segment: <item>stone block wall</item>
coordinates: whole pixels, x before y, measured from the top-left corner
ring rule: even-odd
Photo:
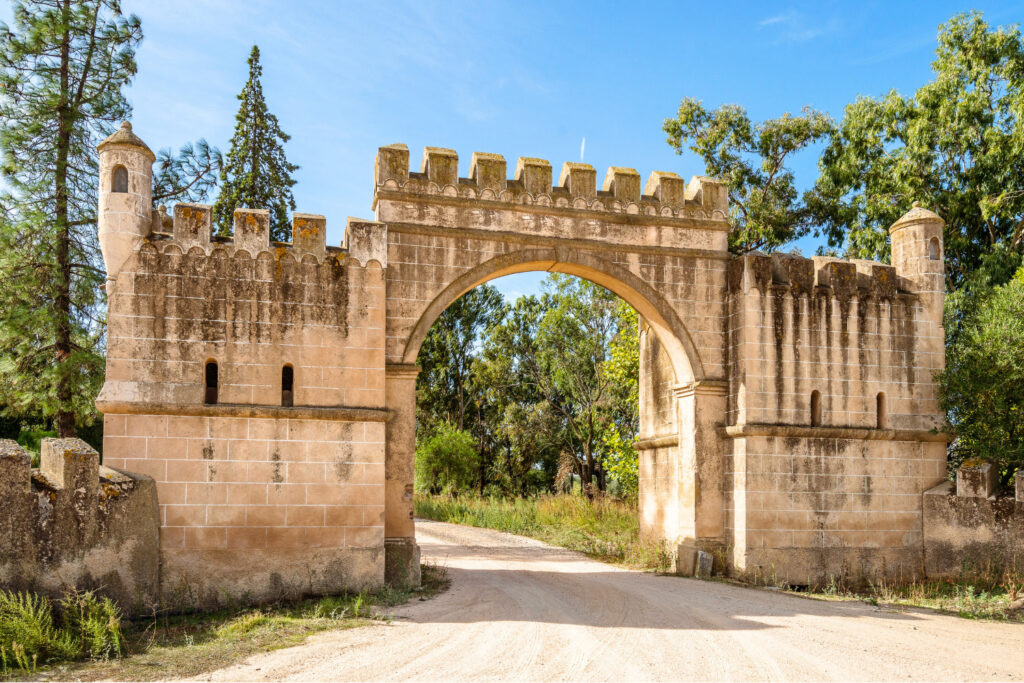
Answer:
[[[726,425],[721,433],[729,440],[725,461],[727,538],[732,548],[732,562],[741,572],[784,577],[795,584],[815,583],[840,574],[855,580],[879,574],[914,576],[920,572],[921,493],[945,477],[947,435],[940,433],[944,423],[937,401],[934,375],[944,364],[941,310],[895,267],[871,262],[754,253],[730,262],[728,341],[730,376]]]
[[[41,468],[32,470],[29,455],[14,441],[0,439],[0,497],[6,509],[0,519],[0,586],[10,590],[29,590],[59,598],[68,589],[92,590],[116,600],[127,614],[142,613],[156,601],[159,578],[159,515],[155,482],[152,478],[99,465],[99,454],[80,439],[43,439],[41,447]]]
[[[1024,571],[1024,470],[1017,470],[1015,490],[999,490],[991,473],[997,469],[991,462],[967,462],[959,469],[956,481],[945,481],[923,494],[923,536],[925,573],[930,578],[954,578],[962,574],[994,572],[999,573],[1005,568],[1019,572]]]
[[[820,419],[816,426],[929,430],[942,427],[933,374],[944,367],[943,328],[915,293],[899,290],[897,269],[878,263],[815,258],[810,259],[780,254],[749,254],[730,262],[729,354],[733,380],[730,386],[727,424],[812,425],[812,393],[820,395]],[[879,404],[885,405],[880,425]]]
[[[921,492],[945,477],[945,438],[938,434],[935,441],[903,440],[890,434],[871,434],[864,430],[838,431],[827,437],[793,431],[794,437],[772,432],[735,438],[726,464],[726,477],[734,486],[726,511],[735,567],[745,574],[780,578],[799,585],[812,585],[834,576],[856,581],[881,575],[912,577],[920,574],[921,520]]]
[[[96,405],[105,413],[104,454],[108,464],[153,476],[159,492],[164,602],[209,605],[244,595],[255,601],[381,585],[383,578],[384,449],[384,285],[381,264],[385,234],[376,223],[350,225],[347,248],[326,248],[323,217],[295,214],[292,243],[270,243],[267,211],[236,210],[233,240],[212,235],[210,206],[177,204],[170,233],[149,233],[122,267],[110,292],[107,378]],[[216,367],[211,395],[209,366]]]

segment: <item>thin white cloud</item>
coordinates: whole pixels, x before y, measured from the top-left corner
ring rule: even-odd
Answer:
[[[790,13],[782,14],[766,18],[758,22],[758,25],[763,27],[772,25],[780,23],[786,21],[791,17],[793,13],[791,11]]]
[[[826,19],[814,17],[809,17],[803,13],[791,10],[784,13],[767,17],[757,22],[758,29],[770,30],[775,36],[774,44],[795,43],[804,42],[836,32],[840,27],[840,22],[834,17]]]

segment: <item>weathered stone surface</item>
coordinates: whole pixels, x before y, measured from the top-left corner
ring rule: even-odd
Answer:
[[[1003,568],[1020,568],[1024,562],[1024,501],[1011,495],[966,497],[957,494],[953,482],[946,481],[923,494],[923,516],[925,573],[929,578],[957,577],[960,573],[973,571],[998,572]]]
[[[998,482],[998,468],[990,462],[978,460],[967,460],[957,469],[956,484],[956,495],[960,497],[973,498],[988,498],[995,495]]]
[[[9,589],[34,591],[60,597],[68,588],[93,589],[116,600],[128,614],[140,614],[158,600],[160,518],[153,479],[100,466],[98,453],[79,439],[43,439],[41,469],[31,472],[29,457],[14,441],[0,441],[0,490],[6,509],[0,520],[0,585]]]

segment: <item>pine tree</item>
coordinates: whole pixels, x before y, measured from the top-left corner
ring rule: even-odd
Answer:
[[[142,37],[140,19],[122,14],[118,0],[27,0],[13,4],[13,29],[0,23],[0,150],[4,188],[0,198],[0,402],[8,414],[54,420],[61,436],[74,436],[76,424],[86,425],[96,416],[93,401],[102,379],[104,334],[101,284],[105,281],[96,236],[97,145],[131,110],[121,91],[137,73],[134,52]]]
[[[268,112],[260,80],[263,71],[259,61],[259,47],[254,45],[249,58],[249,79],[238,97],[241,103],[236,119],[236,126],[221,173],[221,191],[214,208],[214,221],[221,235],[230,235],[233,225],[233,212],[236,207],[268,209],[270,213],[271,240],[286,241],[290,235],[287,212],[296,208],[291,189],[295,182],[290,175],[300,167],[287,161],[283,146],[291,137],[281,130],[277,118]]]

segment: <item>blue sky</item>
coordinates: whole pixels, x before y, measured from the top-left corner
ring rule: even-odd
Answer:
[[[755,119],[773,117],[811,105],[840,118],[843,106],[860,94],[878,95],[893,87],[906,94],[928,80],[938,25],[957,12],[980,8],[991,25],[1011,24],[1024,16],[1024,2],[810,2],[806,3],[592,2],[363,2],[227,0],[123,0],[123,8],[141,16],[145,38],[138,53],[139,74],[127,94],[134,106],[134,130],[154,148],[171,147],[202,137],[226,152],[251,44],[261,46],[267,102],[293,140],[286,146],[289,159],[300,165],[295,192],[298,210],[327,215],[329,244],[340,243],[346,216],[371,217],[372,171],[377,146],[407,142],[416,166],[425,145],[455,148],[460,154],[460,175],[467,175],[472,151],[501,152],[513,167],[518,155],[548,158],[557,170],[565,160],[579,161],[582,138],[586,138],[584,161],[597,167],[599,180],[609,165],[634,166],[645,179],[652,170],[675,171],[686,177],[704,172],[701,163],[690,155],[678,156],[665,143],[661,124],[687,95],[708,104],[741,103]],[[523,274],[498,282],[506,295],[535,291],[540,274]],[[815,179],[815,152],[796,159],[797,180],[806,187]],[[817,242],[809,238],[797,246],[812,253]]]

